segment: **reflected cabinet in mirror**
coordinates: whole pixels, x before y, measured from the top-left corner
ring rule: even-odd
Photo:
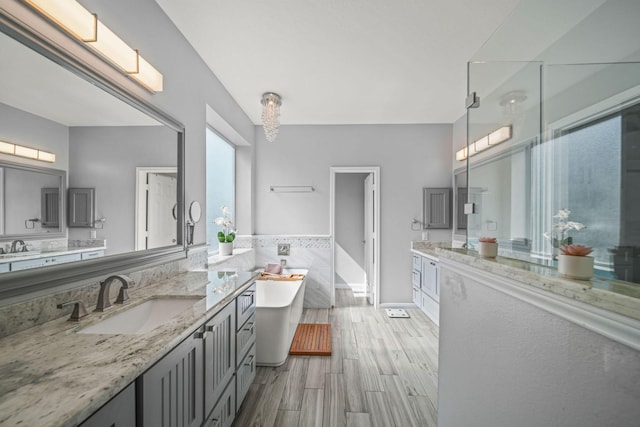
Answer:
[[[182,126],[137,98],[123,95],[122,90],[91,79],[78,70],[49,58],[55,55],[30,38],[22,38],[0,13],[0,49],[3,58],[0,68],[0,141],[7,144],[0,146],[0,253],[0,269],[9,280],[0,279],[0,297],[10,288],[13,295],[21,292],[15,288],[38,283],[42,286],[51,278],[63,281],[146,262],[156,256],[184,254],[182,235],[184,213],[182,168],[183,156]],[[16,145],[53,154],[47,162],[23,156],[3,148]],[[68,262],[63,269],[42,260],[54,258]],[[85,193],[72,189],[90,189],[92,194],[91,207]],[[44,276],[46,268],[57,274]],[[90,268],[84,266],[87,259],[92,259]],[[19,277],[11,275],[20,269]]]

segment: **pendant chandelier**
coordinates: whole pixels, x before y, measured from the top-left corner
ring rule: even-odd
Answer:
[[[268,142],[274,142],[278,134],[280,122],[279,123],[280,107],[282,104],[281,98],[277,93],[267,92],[262,95],[261,103],[263,107],[262,115],[262,119],[265,136]]]

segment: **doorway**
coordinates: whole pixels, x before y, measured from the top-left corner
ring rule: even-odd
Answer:
[[[177,206],[177,167],[136,167],[136,173],[135,250],[143,250],[173,245],[177,244],[177,214],[175,210]]]
[[[379,253],[380,243],[379,239],[380,209],[379,197],[380,179],[380,167],[331,167],[330,172],[330,214],[331,260],[330,264],[331,290],[331,304],[335,307],[336,288],[345,287],[351,288],[356,296],[364,297],[368,303],[378,309],[379,301]]]

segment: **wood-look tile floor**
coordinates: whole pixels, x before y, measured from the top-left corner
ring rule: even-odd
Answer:
[[[344,426],[379,426],[386,427],[437,426],[437,414],[438,328],[418,309],[408,309],[411,318],[388,318],[384,309],[375,310],[362,298],[356,298],[350,290],[337,289],[336,294],[336,307],[332,309],[305,309],[301,323],[332,323],[332,356],[290,356],[285,364],[276,368],[258,367],[256,377],[234,422],[233,427],[258,426],[268,427],[307,426],[339,427]]]

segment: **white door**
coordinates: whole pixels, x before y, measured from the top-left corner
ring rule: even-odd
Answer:
[[[375,201],[374,188],[374,174],[370,174],[365,178],[364,185],[365,202],[364,206],[364,256],[366,280],[365,294],[370,305],[375,303],[375,285],[377,278],[375,272],[374,264],[376,257],[374,252],[376,247],[377,231],[375,228],[375,220],[374,199]]]
[[[147,249],[175,245],[177,242],[177,222],[173,215],[173,208],[177,199],[177,181],[176,177],[170,175],[155,173],[149,173],[147,176],[148,189],[147,210]]]

